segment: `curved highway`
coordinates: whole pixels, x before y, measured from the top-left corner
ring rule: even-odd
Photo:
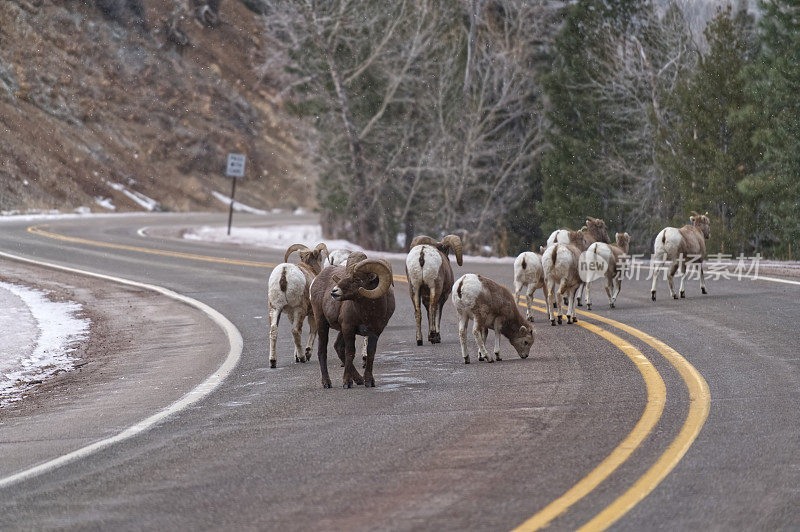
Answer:
[[[687,300],[668,300],[665,282],[659,285],[659,302],[650,302],[649,281],[624,281],[616,309],[609,309],[600,286],[594,288],[594,311],[581,313],[579,324],[551,327],[538,311],[532,357],[521,361],[504,340],[502,362],[462,364],[453,307],[444,308],[441,344],[416,347],[412,308],[405,283],[396,281],[397,311],[379,342],[375,365],[376,389],[322,389],[317,362],[293,364],[286,320],[279,334],[278,368],[270,370],[267,358],[266,278],[283,253],[141,235],[138,229],[224,223],[224,216],[171,214],[30,222],[4,222],[0,243],[1,250],[22,257],[156,285],[199,301],[221,313],[241,334],[244,346],[237,366],[213,391],[138,432],[52,468],[0,485],[0,528],[362,530],[532,530],[550,525],[551,529],[797,529],[800,525],[800,354],[796,346],[800,284],[745,280],[708,280],[709,295],[701,296],[698,282],[687,282]],[[512,265],[467,262],[454,273],[478,272],[511,286]],[[298,217],[236,215],[238,225],[283,224]],[[0,447],[22,454],[29,442],[7,440],[0,420]],[[83,406],[78,392],[60,408],[79,418]],[[47,437],[68,443],[69,425],[54,426]],[[150,396],[154,415],[173,401]],[[78,441],[48,458],[52,459],[85,445]],[[163,357],[170,357],[172,337],[163,338]],[[342,369],[331,365],[331,378],[336,384]],[[402,262],[392,261],[396,273],[403,273]]]

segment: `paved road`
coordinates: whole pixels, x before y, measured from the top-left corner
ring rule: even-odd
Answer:
[[[442,345],[415,347],[412,311],[405,284],[396,283],[398,310],[378,346],[375,389],[321,389],[316,361],[302,365],[290,362],[288,329],[280,330],[278,369],[268,370],[265,287],[270,265],[281,261],[280,253],[139,236],[139,227],[223,223],[223,216],[155,215],[49,222],[48,232],[126,246],[109,248],[26,233],[27,223],[3,224],[0,247],[11,253],[160,285],[197,299],[220,311],[242,332],[244,348],[239,366],[215,392],[146,432],[67,465],[0,490],[0,528],[165,529],[378,529],[509,530],[548,509],[553,510],[552,529],[574,529],[617,511],[616,529],[800,529],[800,355],[796,346],[800,286],[759,281],[709,281],[709,295],[701,296],[696,282],[688,285],[686,300],[667,300],[664,285],[657,303],[649,301],[649,281],[625,282],[616,310],[608,309],[597,286],[594,315],[576,325],[552,327],[538,315],[533,356],[520,361],[505,342],[503,363],[462,365],[452,308],[444,310]],[[711,408],[705,420],[705,395],[689,391],[687,378],[666,358],[669,348],[681,356],[707,381]],[[510,285],[511,266],[467,263],[455,273],[477,272]],[[241,225],[283,223],[282,217],[239,218]],[[209,261],[183,257],[174,252],[225,259]],[[625,332],[603,318],[633,327]],[[170,338],[164,338],[164,356],[169,357]],[[158,249],[168,253],[144,253],[136,248]],[[342,370],[332,367],[334,383]]]

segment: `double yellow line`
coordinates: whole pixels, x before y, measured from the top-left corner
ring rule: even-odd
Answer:
[[[707,384],[701,374],[682,356],[663,342],[631,326],[591,312],[579,311],[581,315],[605,323],[638,339],[659,352],[678,372],[686,385],[690,401],[688,414],[679,433],[651,467],[621,495],[584,525],[580,530],[602,530],[613,524],[650,493],[675,467],[697,437],[708,415],[710,404],[710,396]],[[590,323],[579,321],[580,326],[602,337],[617,347],[635,364],[646,385],[647,401],[642,415],[632,430],[609,455],[588,474],[566,492],[516,528],[515,532],[538,530],[545,526],[591,492],[629,458],[653,430],[661,417],[666,399],[666,390],[662,377],[650,360],[635,347],[621,337]],[[46,230],[47,225],[29,226],[28,233],[71,243],[183,259],[259,268],[273,268],[277,264],[255,261],[241,260],[103,242],[57,234]],[[406,283],[405,276],[395,275],[393,280]],[[546,312],[543,307],[531,306],[537,311]],[[540,300],[533,300],[540,304],[547,304]]]

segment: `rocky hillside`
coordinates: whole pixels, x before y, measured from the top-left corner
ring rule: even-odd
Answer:
[[[0,15],[0,211],[57,210],[64,212],[90,209],[96,212],[144,210],[218,210],[226,208],[213,193],[229,194],[230,181],[222,176],[227,152],[239,152],[248,154],[247,178],[237,186],[237,200],[259,209],[313,207],[313,183],[305,179],[291,136],[291,122],[259,82],[257,72],[265,53],[260,37],[260,17],[237,0],[223,1],[213,25],[199,19],[196,0],[144,0],[145,24],[114,20],[94,3],[78,0],[2,0]]]

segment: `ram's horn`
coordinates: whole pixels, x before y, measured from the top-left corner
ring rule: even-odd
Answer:
[[[378,277],[378,285],[375,289],[369,290],[362,287],[359,288],[359,296],[369,299],[377,299],[383,297],[388,291],[393,282],[393,276],[391,267],[385,259],[365,259],[355,264],[353,273],[362,272],[375,273]]]
[[[302,244],[299,244],[295,243],[297,244],[292,244],[287,250],[285,254],[284,262],[288,262],[288,260],[291,254],[298,250],[303,251],[308,251],[309,249],[308,247]]]
[[[441,242],[442,245],[451,249],[455,255],[458,266],[463,266],[463,248],[461,239],[456,235],[451,234],[444,237]]]
[[[314,250],[315,251],[324,251],[326,258],[329,256],[329,252],[327,247],[325,243],[323,242],[322,242],[318,244]]]

